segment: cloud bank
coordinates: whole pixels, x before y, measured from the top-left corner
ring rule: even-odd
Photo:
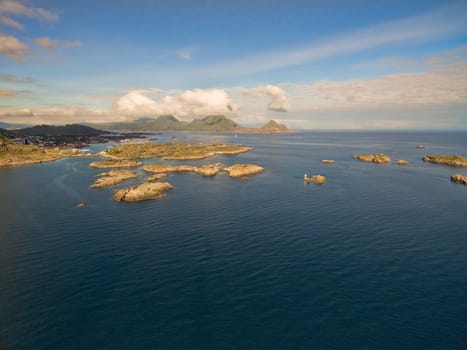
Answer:
[[[172,115],[182,119],[211,115],[219,115],[234,116],[238,108],[229,94],[223,89],[197,89],[186,91],[178,95],[166,96],[160,101],[155,100],[149,97],[146,92],[139,90],[131,91],[117,100],[114,107],[115,113],[129,117],[134,117]]]

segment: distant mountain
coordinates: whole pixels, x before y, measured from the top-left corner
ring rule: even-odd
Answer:
[[[78,136],[97,136],[105,133],[105,131],[96,129],[88,126],[77,124],[71,124],[69,125],[61,126],[39,125],[31,127],[21,129],[11,130],[8,131],[19,136],[42,136],[46,137],[71,136],[75,137]]]
[[[223,116],[208,116],[201,119],[195,119],[186,125],[186,130],[189,131],[216,132],[232,132],[239,131],[243,128],[233,121]]]
[[[260,128],[260,130],[267,132],[276,133],[286,132],[286,133],[291,131],[283,124],[281,124],[273,120],[270,120],[270,121]]]
[[[98,124],[92,124],[93,127],[103,128],[107,130],[144,131],[147,132],[172,131],[183,131],[206,132],[222,132],[253,133],[286,133],[291,132],[287,127],[272,120],[262,127],[258,129],[254,128],[247,128],[240,125],[230,119],[220,115],[209,116],[199,119],[194,119],[190,122],[183,122],[170,115],[156,118],[141,118],[131,122],[122,122]]]

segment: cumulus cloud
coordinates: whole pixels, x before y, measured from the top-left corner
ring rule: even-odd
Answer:
[[[135,90],[129,92],[118,100],[115,105],[115,112],[130,117],[172,115],[184,119],[189,119],[195,117],[218,114],[233,116],[238,109],[231,96],[223,89],[196,89],[194,90],[189,90],[177,95],[165,96],[161,101],[157,101],[149,97],[145,91]]]
[[[251,89],[245,91],[245,95],[255,97],[268,96],[271,98],[271,102],[268,106],[268,109],[272,111],[286,112],[288,110],[289,106],[288,100],[285,91],[281,87],[273,85],[262,85],[264,86],[259,86],[255,88]]]
[[[51,51],[53,51],[58,48],[63,48],[80,46],[82,44],[78,41],[61,41],[52,39],[45,37],[41,37],[43,38],[38,38],[34,40],[35,44],[46,50]]]
[[[10,59],[17,61],[24,61],[29,54],[27,45],[21,42],[16,38],[12,36],[5,35],[0,33],[0,53]]]

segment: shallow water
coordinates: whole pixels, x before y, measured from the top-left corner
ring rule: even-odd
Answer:
[[[98,190],[88,188],[101,170],[88,168],[89,159],[74,159],[0,170],[0,348],[10,349],[148,349],[457,349],[467,340],[467,230],[466,226],[467,186],[450,183],[449,178],[455,171],[467,175],[467,170],[421,162],[422,155],[436,153],[467,155],[467,132],[311,132],[294,135],[240,135],[168,134],[154,136],[168,142],[174,135],[180,140],[243,143],[256,150],[236,156],[221,156],[189,164],[218,163],[256,163],[267,170],[248,181],[231,179],[225,173],[209,179],[195,174],[171,174],[167,180],[175,186],[164,199],[137,203],[119,203],[112,201],[112,188]],[[408,159],[408,166],[368,164],[352,159],[353,152],[382,152],[395,159]],[[326,175],[329,182],[322,186],[302,183],[303,173]],[[148,175],[142,173],[139,178],[116,187],[139,183]],[[336,159],[336,164],[321,164],[320,159]],[[83,200],[90,204],[84,208],[73,207]],[[425,150],[415,149],[420,143],[426,146]]]

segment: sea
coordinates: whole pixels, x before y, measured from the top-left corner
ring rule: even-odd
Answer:
[[[385,131],[313,131],[294,134],[268,135],[169,133],[148,136],[157,142],[183,141],[237,143],[253,147],[252,151],[234,156],[220,155],[200,161],[166,161],[171,164],[251,163],[263,166],[265,171],[246,180],[234,179],[223,173],[210,178],[191,173],[171,174],[166,180],[175,186],[165,198],[135,203],[115,202],[112,198],[114,189],[142,183],[150,175],[138,170],[140,176],[114,188],[90,189],[101,169],[89,168],[90,158],[75,158],[27,166],[0,169],[0,349],[426,349],[467,349],[467,186],[450,182],[450,176],[457,172],[467,176],[467,168],[458,168],[422,162],[424,154],[467,154],[467,132]],[[353,153],[384,153],[394,160],[389,164],[371,164],[352,159]],[[325,185],[304,184],[303,175],[321,174],[328,178]],[[91,145],[91,151],[98,152],[113,144]],[[395,165],[398,158],[410,161],[406,166]],[[322,159],[336,159],[334,164],[321,164]],[[76,208],[78,202],[88,202],[88,207]],[[162,162],[156,159],[144,159],[145,163]]]

